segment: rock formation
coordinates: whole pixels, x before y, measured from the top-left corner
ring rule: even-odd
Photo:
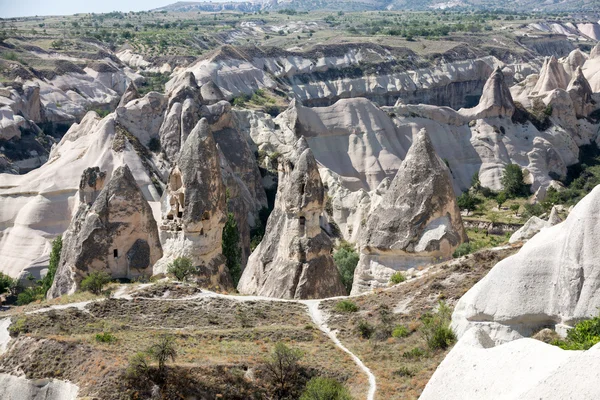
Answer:
[[[320,178],[316,160],[303,137],[295,145],[294,154],[279,164],[279,185],[274,209],[269,217],[263,239],[251,256],[240,280],[238,290],[242,293],[281,298],[296,299],[325,298],[345,294],[345,290],[331,255],[332,243],[328,236],[321,230],[321,220],[324,208],[324,189]]]
[[[357,294],[374,288],[387,286],[391,275],[396,271],[402,271],[413,267],[427,265],[439,260],[449,258],[457,246],[467,240],[452,185],[449,170],[437,155],[426,131],[422,129],[417,135],[393,181],[378,206],[371,214],[366,223],[366,228],[360,241],[361,247],[360,261],[355,271],[352,294]]]
[[[600,388],[596,385],[600,363],[600,344],[586,351],[564,350],[558,347],[533,339],[523,339],[493,347],[493,341],[482,329],[472,328],[460,340],[441,363],[418,399],[423,400],[505,399],[511,400],[567,399],[580,400],[600,398]]]
[[[140,97],[139,93],[134,83],[130,82],[125,91],[121,97],[118,107],[122,107],[127,105],[130,101],[137,99]]]
[[[596,188],[578,203],[563,223],[543,230],[530,239],[518,253],[500,262],[479,282],[462,297],[457,304],[452,319],[452,326],[460,337],[472,326],[481,327],[498,343],[530,335],[544,327],[554,327],[559,331],[564,330],[564,325],[572,325],[579,320],[597,315],[600,301],[600,249],[597,243],[600,238],[600,186]]]
[[[593,93],[589,83],[583,74],[581,67],[578,67],[567,88],[567,90],[572,100],[576,115],[580,118],[585,117],[592,111],[593,107],[592,100]]]
[[[48,293],[49,299],[72,293],[79,287],[80,281],[92,272],[99,271],[108,273],[114,278],[135,278],[141,276],[151,277],[152,273],[152,265],[162,256],[157,227],[150,208],[128,167],[123,166],[114,171],[110,180],[93,201],[89,203],[103,178],[98,169],[87,169],[82,176],[79,195],[82,202],[67,231],[64,235],[60,262],[53,285]]]
[[[486,82],[479,103],[475,108],[469,109],[461,109],[459,113],[472,119],[478,119],[496,117],[511,117],[516,109],[509,89],[505,81],[505,77],[499,66],[490,76]]]
[[[232,282],[221,252],[222,231],[226,221],[226,193],[221,174],[218,149],[206,119],[201,119],[186,140],[176,163],[170,173],[166,189],[161,200],[162,219],[159,227],[164,256],[154,267],[155,274],[166,272],[168,264],[178,257],[188,257],[199,270],[200,283],[206,286],[223,288],[227,289],[232,287]]]
[[[540,72],[538,80],[531,93],[533,95],[539,95],[547,93],[555,89],[566,89],[569,82],[568,76],[562,66],[554,56],[546,58]]]

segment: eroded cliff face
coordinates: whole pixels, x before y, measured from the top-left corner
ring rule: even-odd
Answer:
[[[194,266],[199,267],[199,280],[202,285],[227,289],[232,287],[232,282],[221,252],[222,231],[226,221],[227,210],[226,199],[226,189],[222,179],[217,146],[206,119],[201,119],[186,140],[176,163],[170,172],[166,189],[161,200],[160,240],[163,246],[164,256],[154,267],[154,274],[165,273],[170,262],[179,257],[186,257],[191,259]]]
[[[53,284],[48,293],[49,299],[74,293],[78,288],[82,280],[92,272],[105,272],[113,278],[124,278],[133,279],[141,276],[150,277],[152,273],[152,266],[162,255],[156,222],[153,217],[151,208],[145,199],[128,166],[122,166],[114,171],[110,180],[95,197],[95,193],[106,175],[97,169],[87,169],[81,178],[79,197],[83,201],[64,235],[60,263]]]
[[[305,299],[330,297],[345,294],[345,290],[331,255],[332,243],[328,236],[321,228],[324,206],[324,190],[319,174],[316,161],[305,140],[301,138],[295,145],[293,155],[279,164],[279,185],[274,209],[269,217],[263,240],[251,255],[238,285],[240,293],[292,299]]]
[[[403,162],[379,204],[369,216],[359,242],[361,250],[360,259],[355,271],[352,294],[358,294],[375,288],[388,286],[391,275],[396,271],[403,271],[420,266],[425,266],[451,257],[454,249],[467,240],[452,185],[449,171],[442,160],[436,155],[432,142],[423,128],[417,135]]]
[[[318,46],[309,52],[297,52],[274,49],[243,48],[224,46],[205,58],[199,60],[178,74],[192,72],[200,83],[212,81],[219,87],[226,98],[252,93],[259,88],[277,89],[279,84],[289,89],[293,96],[308,106],[328,106],[341,99],[360,97],[366,98],[381,106],[393,106],[400,97],[405,103],[420,103],[450,106],[456,108],[466,106],[480,95],[487,78],[496,66],[500,65],[519,80],[540,67],[531,61],[535,56],[530,54],[506,63],[494,57],[469,49],[453,49],[452,52],[461,53],[457,56],[443,56],[438,60],[426,60],[406,48],[391,48],[365,43],[342,46]]]

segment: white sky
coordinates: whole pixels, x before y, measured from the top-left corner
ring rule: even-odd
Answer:
[[[61,15],[70,15],[78,13],[102,13],[114,11],[145,11],[174,3],[178,0],[104,0],[100,1],[96,0],[0,0],[0,18],[20,17],[24,16]]]

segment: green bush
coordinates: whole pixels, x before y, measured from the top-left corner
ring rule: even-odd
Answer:
[[[81,289],[84,291],[88,291],[94,294],[99,295],[101,294],[104,287],[107,284],[111,281],[111,277],[107,272],[94,271],[81,281]]]
[[[450,327],[451,317],[452,311],[450,307],[443,302],[440,301],[438,305],[438,309],[437,313],[428,313],[422,316],[421,332],[428,346],[431,350],[442,349],[446,349],[457,339]]]
[[[566,339],[553,341],[552,344],[556,345],[566,350],[587,350],[596,344],[600,342],[600,315],[591,319],[582,321],[576,324],[573,328],[569,330]]]
[[[178,280],[182,282],[186,281],[190,276],[197,273],[196,267],[193,267],[191,259],[184,257],[178,257],[169,264],[167,269],[167,273],[174,276]]]
[[[473,247],[472,249],[471,243],[467,242],[461,244],[457,247],[453,253],[453,258],[458,258],[471,253],[473,252]]]
[[[342,241],[339,248],[333,255],[334,261],[340,274],[342,282],[346,289],[347,293],[350,293],[353,282],[354,272],[359,260],[359,256],[353,246],[349,242]]]
[[[303,355],[300,350],[291,348],[279,341],[274,347],[269,357],[264,360],[264,367],[269,383],[274,389],[275,397],[280,399],[289,398],[293,398],[291,395],[297,385],[300,373],[300,367],[299,362]]]
[[[402,272],[398,271],[397,270],[390,278],[390,282],[393,284],[398,284],[405,281],[406,279],[405,275]]]
[[[96,334],[95,339],[97,342],[104,343],[113,343],[117,340],[115,336],[108,332],[104,332],[100,334]]]
[[[227,221],[223,229],[222,238],[222,253],[226,260],[226,264],[232,277],[235,287],[237,285],[241,276],[241,257],[242,255],[240,245],[240,237],[238,227],[233,213],[228,213]]]
[[[300,400],[351,400],[352,398],[347,388],[337,381],[333,379],[322,377],[315,377],[310,380],[300,398]]]
[[[481,203],[480,199],[473,195],[468,191],[466,191],[457,197],[457,204],[460,210],[464,210],[473,211],[476,209],[477,205]]]
[[[339,312],[357,312],[359,309],[357,305],[353,302],[349,300],[342,300],[335,304],[335,310]]]
[[[360,321],[357,327],[359,335],[363,338],[366,339],[370,339],[373,334],[374,334],[375,330],[375,328],[367,322],[365,321]]]
[[[505,166],[505,167],[501,181],[505,192],[508,197],[514,198],[514,197],[527,195],[527,188],[525,184],[522,170],[520,166],[516,164],[509,164]]]
[[[402,338],[406,337],[410,335],[410,333],[407,327],[403,325],[398,325],[393,329],[392,333],[392,337],[397,338]]]
[[[17,283],[17,281],[9,276],[2,273],[0,273],[0,294],[2,294],[11,291],[16,287]]]
[[[403,353],[402,356],[404,358],[413,360],[422,358],[422,357],[426,356],[426,352],[422,349],[418,347],[416,347],[412,349]]]
[[[161,144],[159,139],[154,137],[150,139],[147,146],[150,151],[156,153],[160,152],[161,148]]]

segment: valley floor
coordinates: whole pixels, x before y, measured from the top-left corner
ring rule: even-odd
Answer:
[[[515,252],[518,247],[504,247],[480,252],[428,268],[421,276],[384,290],[359,296],[318,300],[290,301],[251,296],[225,295],[171,282],[140,285],[120,285],[110,298],[83,299],[76,294],[74,303],[17,307],[4,313],[11,321],[0,334],[0,340],[7,345],[6,352],[0,356],[0,372],[16,374],[21,371],[29,379],[52,378],[71,381],[81,386],[79,395],[110,399],[133,398],[148,394],[127,377],[128,361],[134,354],[147,348],[163,333],[175,336],[178,353],[177,362],[170,366],[168,393],[219,395],[229,399],[265,398],[268,389],[261,377],[262,362],[276,342],[282,341],[303,352],[302,365],[307,376],[318,374],[333,377],[346,384],[354,398],[381,399],[416,399],[448,350],[428,351],[418,330],[421,315],[435,309],[440,299],[452,305],[498,261]],[[381,332],[400,325],[408,327],[408,336],[395,338]],[[336,304],[343,299],[358,305],[358,312],[339,312]],[[358,331],[360,323],[372,326],[374,333],[370,339],[362,338]],[[109,331],[116,341],[100,343],[95,336]],[[13,338],[6,344],[7,330]]]

